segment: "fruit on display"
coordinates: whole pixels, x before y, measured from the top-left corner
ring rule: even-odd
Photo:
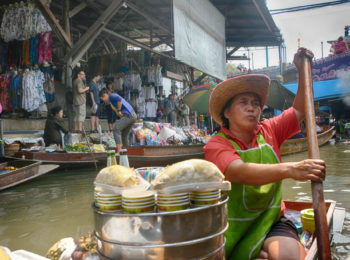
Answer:
[[[221,182],[224,180],[224,176],[215,164],[212,163],[205,160],[197,159],[192,159],[176,163],[163,169],[163,170],[159,172],[155,179],[152,182],[152,187],[155,189],[169,185],[169,186],[176,185],[191,183],[212,182]]]
[[[101,170],[98,174],[95,180],[95,182],[108,185],[126,188],[135,186],[140,184],[140,180],[137,177],[137,173],[131,168],[119,165],[112,165]]]

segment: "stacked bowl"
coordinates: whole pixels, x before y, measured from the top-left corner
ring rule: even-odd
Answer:
[[[189,193],[178,193],[174,194],[158,193],[157,195],[157,199],[158,211],[161,212],[175,211],[187,209],[190,207],[190,202]]]
[[[97,197],[95,197],[95,201],[98,207],[102,210],[110,211],[113,210],[121,210],[121,206],[122,202],[121,195],[116,194],[106,193],[99,192],[98,194],[97,192]]]
[[[138,213],[153,212],[155,209],[155,196],[154,192],[150,191],[126,191],[122,193],[122,207],[124,211],[124,212],[138,214]]]
[[[218,203],[220,200],[221,195],[221,191],[219,190],[212,190],[210,191],[195,191],[191,192],[190,196],[191,202],[194,206],[199,206],[197,207],[208,205],[212,205]]]

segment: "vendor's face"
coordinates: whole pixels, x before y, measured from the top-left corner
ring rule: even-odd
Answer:
[[[109,101],[109,95],[105,93],[106,94],[103,94],[100,98],[103,102],[108,103]]]
[[[57,115],[58,115],[58,117],[62,118],[63,116],[63,110],[60,110]]]
[[[261,112],[261,105],[259,97],[253,93],[241,93],[235,97],[233,102],[231,106],[224,112],[225,117],[229,120],[229,125],[230,129],[233,128],[239,130],[246,130],[250,131],[254,130],[259,121]]]

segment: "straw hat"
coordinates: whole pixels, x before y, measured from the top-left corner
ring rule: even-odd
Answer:
[[[223,109],[228,101],[233,97],[241,93],[250,92],[257,94],[261,100],[261,107],[262,109],[267,99],[268,92],[268,88],[270,84],[270,80],[268,76],[264,75],[252,74],[244,75],[228,79],[218,84],[214,89],[211,94],[209,102],[209,110],[212,117],[218,124],[222,125],[223,123],[221,118],[221,114]]]

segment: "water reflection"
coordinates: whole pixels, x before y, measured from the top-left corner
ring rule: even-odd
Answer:
[[[96,175],[96,170],[67,171],[61,171],[50,173],[30,182],[0,193],[0,245],[8,246],[11,250],[24,249],[40,254],[45,255],[49,247],[62,238],[71,236],[76,239],[80,235],[93,230],[93,213],[90,207],[93,197],[93,181]],[[338,144],[321,147],[320,152],[321,158],[327,162],[327,178],[324,185],[326,199],[336,200],[338,206],[347,208],[347,212],[343,230],[341,236],[337,236],[335,242],[336,244],[332,250],[336,259],[342,259],[350,249],[350,193],[350,153],[345,153],[346,150],[350,150],[350,145]],[[311,201],[311,192],[310,183],[291,180],[285,180],[283,184],[283,193],[284,199],[306,201]],[[282,161],[297,161],[307,158],[307,153],[300,153],[294,155],[284,156]]]
[[[350,193],[350,153],[345,152],[350,149],[350,144],[341,144],[331,145],[329,144],[320,148],[320,158],[326,161],[327,171],[326,169],[327,175],[326,180],[324,183],[324,193],[325,199],[336,201],[338,207],[346,208],[347,212],[342,233],[335,236],[335,244],[332,249],[334,259],[344,259],[350,250]],[[302,182],[291,180],[285,180],[283,183],[283,199],[305,201],[312,201],[311,186],[309,182]],[[308,157],[307,151],[302,153],[294,154],[282,157],[282,161],[286,162],[299,161]]]

